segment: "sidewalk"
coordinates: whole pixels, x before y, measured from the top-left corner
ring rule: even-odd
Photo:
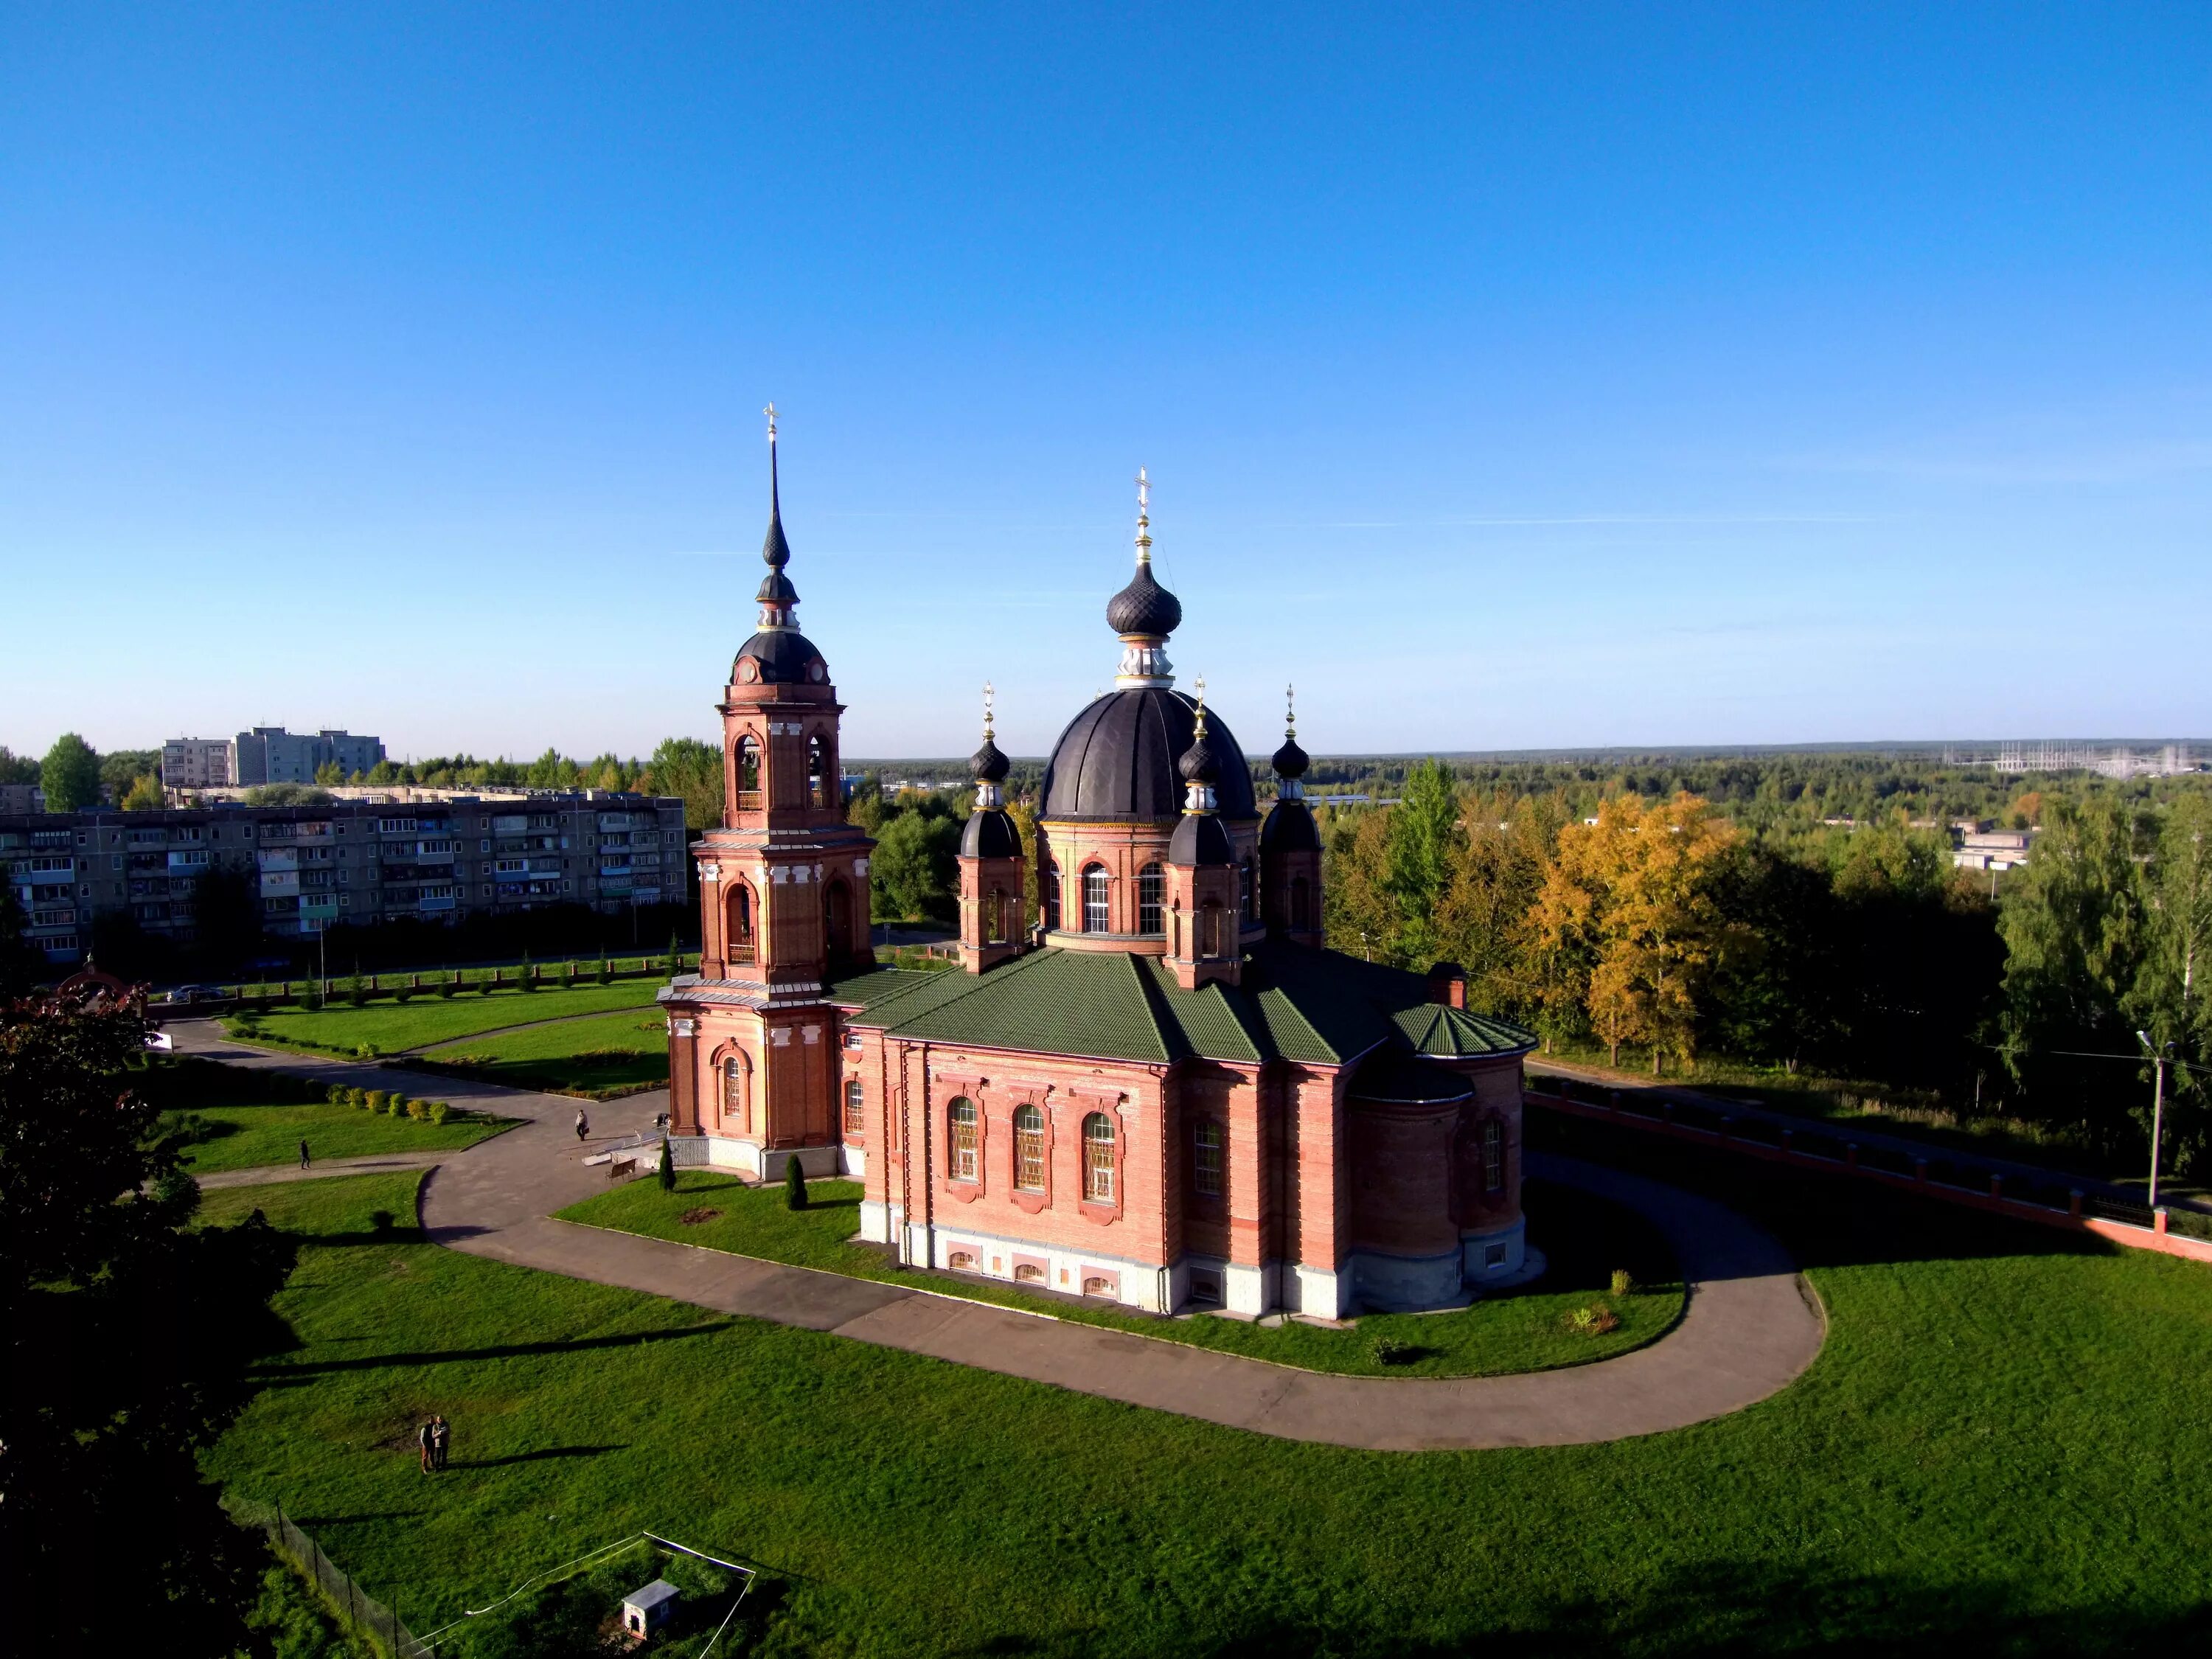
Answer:
[[[580,1151],[569,1129],[576,1102],[476,1083],[468,1092],[523,1126],[438,1161],[422,1197],[422,1221],[433,1240],[473,1255],[924,1355],[1280,1437],[1371,1449],[1425,1450],[1588,1443],[1675,1429],[1744,1408],[1789,1385],[1816,1357],[1825,1334],[1823,1317],[1779,1243],[1744,1218],[1710,1200],[1615,1170],[1536,1153],[1528,1157],[1528,1174],[1577,1187],[1640,1211],[1668,1237],[1690,1290],[1684,1319],[1658,1342],[1612,1359],[1560,1370],[1471,1380],[1364,1378],[1320,1374],[957,1298],[556,1221],[549,1213],[605,1188],[605,1171],[580,1161],[608,1137],[648,1127],[665,1103],[664,1091],[592,1108],[594,1143]],[[365,1067],[252,1052],[198,1032],[179,1036],[179,1047],[246,1065],[339,1079]]]

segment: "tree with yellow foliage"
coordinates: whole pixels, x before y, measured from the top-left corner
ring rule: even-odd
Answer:
[[[1636,795],[1617,795],[1601,805],[1595,821],[1565,826],[1529,920],[1540,972],[1540,998],[1548,1033],[1584,1025],[1605,1042],[1614,1064],[1624,1043],[1651,1048],[1655,1074],[1670,1053],[1686,1063],[1693,1057],[1700,992],[1733,931],[1717,901],[1717,887],[1736,842],[1734,828],[1699,798],[1684,793],[1648,806]]]

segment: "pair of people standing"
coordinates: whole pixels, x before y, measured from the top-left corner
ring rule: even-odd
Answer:
[[[422,1472],[428,1473],[447,1468],[451,1428],[442,1415],[434,1414],[419,1426],[418,1436]]]

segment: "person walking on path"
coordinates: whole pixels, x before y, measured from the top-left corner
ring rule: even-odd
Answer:
[[[442,1471],[447,1467],[451,1428],[447,1420],[441,1414],[433,1416],[431,1427],[432,1437],[431,1461],[433,1469]]]
[[[589,1127],[586,1112],[580,1109],[575,1116],[574,1127],[576,1137],[580,1144],[585,1141],[588,1134]]]
[[[422,1472],[428,1474],[433,1471],[435,1443],[435,1419],[424,1420],[418,1429],[418,1444],[420,1450]]]
[[[310,1168],[311,1159],[308,1142],[303,1138],[299,1144],[299,1166],[302,1170]]]

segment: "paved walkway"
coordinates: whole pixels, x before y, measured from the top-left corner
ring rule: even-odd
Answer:
[[[556,1221],[549,1213],[605,1187],[605,1171],[580,1162],[608,1136],[645,1130],[665,1103],[660,1091],[590,1109],[595,1143],[580,1151],[571,1128],[576,1101],[444,1079],[437,1085],[453,1099],[477,1094],[523,1126],[440,1161],[423,1194],[422,1219],[433,1239],[467,1253],[926,1355],[1285,1438],[1374,1449],[1425,1450],[1589,1443],[1675,1429],[1747,1407],[1788,1386],[1816,1357],[1825,1332],[1821,1316],[1779,1243],[1737,1213],[1706,1199],[1610,1168],[1532,1154],[1528,1170],[1638,1209],[1666,1235],[1691,1289],[1685,1318],[1661,1340],[1616,1358],[1564,1370],[1476,1379],[1360,1378],[1319,1374],[939,1295]],[[177,1025],[179,1048],[337,1080],[359,1067],[242,1048],[210,1026]]]
[[[283,1165],[256,1166],[195,1175],[203,1190],[364,1174],[385,1173],[434,1168],[453,1154],[447,1151],[422,1152],[402,1152],[316,1160],[310,1166]]]

